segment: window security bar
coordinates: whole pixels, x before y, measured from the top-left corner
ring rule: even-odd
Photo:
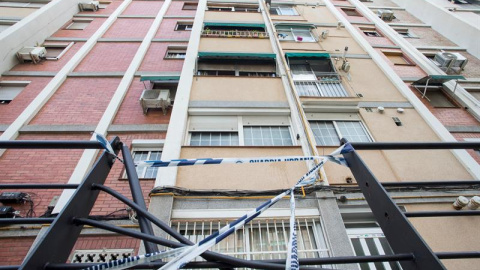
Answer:
[[[232,37],[241,38],[267,38],[269,37],[268,32],[250,31],[227,30],[211,30],[207,29],[202,31],[201,36],[204,37],[223,37],[228,38]]]
[[[133,194],[134,202],[115,191],[102,186],[115,160],[111,154],[103,153],[80,185],[56,184],[29,184],[24,186],[30,188],[77,188],[72,198],[61,213],[54,219],[41,219],[42,223],[52,223],[45,236],[33,249],[20,266],[2,266],[0,269],[75,269],[84,268],[86,264],[80,265],[64,264],[59,262],[66,261],[82,229],[82,224],[86,224],[142,239],[147,242],[159,244],[169,247],[178,247],[193,244],[188,239],[163,223],[147,211],[143,204],[138,202],[144,199]],[[303,269],[311,269],[304,265],[324,265],[367,262],[399,261],[404,269],[445,269],[438,259],[480,258],[480,252],[463,252],[433,253],[416,232],[406,218],[407,215],[440,216],[449,215],[449,212],[423,212],[404,214],[396,206],[383,188],[366,166],[355,151],[344,155],[358,183],[375,217],[392,247],[395,255],[334,257],[326,258],[307,258],[299,259]],[[181,243],[150,235],[143,227],[140,232],[118,227],[86,218],[97,198],[99,191],[107,192],[136,210],[138,215],[144,217],[166,231],[170,235],[177,238]],[[221,268],[244,267],[267,269],[284,269],[284,259],[259,260],[245,260],[208,251],[201,255],[208,260],[214,260],[217,262],[194,262],[187,264],[189,268],[212,267]],[[480,148],[480,142],[431,142],[426,143],[351,143],[358,150],[367,150],[382,149],[386,150],[407,149],[455,149]],[[99,143],[91,141],[0,141],[0,148],[33,149],[103,149]],[[127,171],[132,175],[135,170],[132,158],[127,147],[123,146],[123,154]],[[258,234],[271,230],[270,222],[259,221]],[[122,144],[117,136],[111,143],[116,154],[121,150]],[[445,185],[471,185],[473,181],[447,181]],[[165,262],[154,262],[148,265],[140,265],[134,268],[157,268]],[[299,227],[307,228],[307,233],[314,234],[309,228],[308,221],[299,220]],[[15,188],[16,185],[0,185],[0,188]],[[130,183],[132,191],[135,194],[135,183]],[[323,248],[316,247],[317,252],[326,252]],[[311,252],[312,246],[305,245],[307,251]],[[272,256],[278,255],[278,250],[273,250]],[[469,215],[470,210],[459,212]],[[253,251],[250,256],[255,256],[258,251]],[[33,223],[41,220],[28,219]],[[255,223],[251,226],[255,232]],[[267,244],[273,239],[266,239]],[[408,242],[402,241],[409,238]],[[250,230],[246,226],[245,231]]]

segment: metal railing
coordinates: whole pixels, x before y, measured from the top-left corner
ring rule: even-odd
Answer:
[[[251,31],[226,30],[203,30],[201,34],[202,37],[212,37],[233,38],[268,38],[269,36],[267,32]]]

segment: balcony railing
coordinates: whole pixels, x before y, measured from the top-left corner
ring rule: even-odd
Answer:
[[[267,32],[252,31],[248,31],[226,30],[208,30],[208,29],[202,31],[202,37],[212,37],[233,38],[268,38],[269,36]]]
[[[336,73],[324,72],[315,72],[316,79],[311,80],[307,79],[294,79],[296,90],[299,96],[329,97],[348,97],[348,94],[341,82],[341,76]]]

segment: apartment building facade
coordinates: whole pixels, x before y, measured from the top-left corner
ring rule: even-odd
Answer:
[[[393,2],[325,1],[266,2],[260,1],[121,1],[101,2],[97,10],[80,10],[76,2],[50,3],[0,33],[0,40],[9,46],[2,64],[0,118],[1,140],[90,140],[93,131],[111,138],[117,136],[130,148],[135,161],[206,158],[297,156],[326,155],[338,147],[342,138],[355,142],[435,142],[479,138],[475,79],[479,60],[436,32]],[[195,243],[293,184],[313,166],[313,162],[239,164],[162,168],[136,168],[149,210]],[[319,173],[316,185],[332,187],[298,197],[296,210],[300,258],[388,254],[392,253],[361,193],[347,190],[356,183],[350,169],[328,163]],[[480,176],[479,157],[476,151],[451,150],[368,150],[358,152],[381,182],[478,180]],[[98,155],[96,150],[12,150],[3,151],[0,160],[0,183],[80,183]],[[289,201],[282,200],[251,223],[216,246],[212,250],[246,259],[285,259],[288,239]],[[477,216],[412,219],[412,223],[434,251],[479,251],[478,235],[469,233]],[[71,253],[70,263],[97,262],[145,252],[140,240],[86,227]],[[405,212],[448,210],[458,196],[472,197],[479,195],[477,189],[399,190],[391,194]],[[31,247],[46,230],[48,226],[8,226],[0,234],[3,265],[19,265]],[[429,75],[450,77],[421,54],[429,56],[443,50],[461,53],[469,62],[459,74],[470,79],[436,85],[442,95],[424,93],[425,85],[411,85]],[[70,192],[26,190],[32,203],[12,205],[22,217],[47,217],[59,212],[71,196]],[[100,194],[91,216],[122,227],[138,228],[134,212],[122,203],[105,194]],[[20,48],[39,45],[46,48],[46,58],[36,63],[19,63],[15,54]],[[127,195],[129,190],[123,166],[117,161],[105,184]],[[340,269],[399,269],[398,262],[340,265]],[[448,269],[469,268],[475,260],[442,260]],[[394,10],[396,20],[388,25],[375,14],[378,9]],[[47,13],[59,11],[55,29],[47,29]],[[31,33],[35,27],[42,27],[36,36]],[[155,229],[155,235],[166,236],[163,231]],[[31,37],[19,42],[21,34]]]

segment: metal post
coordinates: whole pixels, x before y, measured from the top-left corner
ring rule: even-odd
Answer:
[[[446,269],[437,257],[398,207],[393,201],[386,191],[356,152],[355,150],[343,154],[364,196],[384,234],[393,250],[396,254],[404,253],[409,254],[413,254],[415,259],[412,261],[405,261],[399,262],[404,269],[424,269],[435,270]],[[346,139],[342,139],[342,143],[347,143]]]
[[[135,165],[130,152],[129,148],[124,144],[122,148],[122,153],[125,167],[133,200],[137,205],[145,210],[147,210],[141,187],[139,181],[138,176],[136,172]],[[137,215],[141,232],[146,234],[155,235],[150,221],[141,215]],[[159,252],[158,248],[155,244],[150,242],[144,241],[145,249],[147,253]]]
[[[103,184],[105,181],[114,163],[115,159],[111,154],[104,152],[75,192],[66,206],[59,214],[40,241],[33,247],[31,252],[27,255],[19,269],[22,270],[41,270],[49,263],[65,263],[81,232],[83,226],[76,226],[73,222],[74,217],[88,217],[89,214],[98,196],[99,191],[90,189],[93,183]],[[115,153],[119,152],[121,145],[120,139],[116,136],[111,143]]]

